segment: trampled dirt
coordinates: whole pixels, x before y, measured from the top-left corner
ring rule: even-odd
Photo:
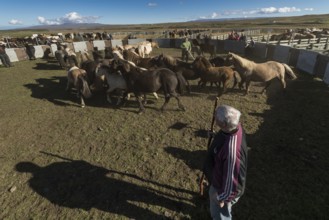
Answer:
[[[0,77],[2,84],[0,88],[0,151],[0,219],[209,219],[208,208],[208,201],[199,197],[198,179],[207,147],[206,131],[210,128],[216,89],[208,86],[204,88],[197,87],[197,82],[192,82],[192,93],[183,95],[182,102],[187,108],[186,112],[178,110],[176,100],[171,100],[166,111],[162,113],[159,109],[163,102],[163,94],[158,101],[150,95],[145,114],[137,114],[138,106],[135,100],[131,99],[126,106],[119,107],[108,104],[105,95],[101,93],[86,101],[86,108],[80,108],[75,94],[66,94],[66,72],[60,69],[55,60],[38,59],[34,61],[23,61],[15,64],[14,68],[0,68]],[[287,89],[283,93],[279,82],[273,82],[266,95],[260,95],[261,85],[252,84],[251,93],[245,96],[238,89],[231,89],[221,97],[219,104],[228,104],[240,109],[249,147],[249,158],[246,193],[233,208],[234,219],[325,219],[329,212],[329,177],[328,173],[329,141],[328,135],[329,121],[329,87],[322,82],[305,73],[297,72],[298,79],[287,82]],[[181,51],[172,49],[158,49],[155,53],[165,52],[179,57]]]

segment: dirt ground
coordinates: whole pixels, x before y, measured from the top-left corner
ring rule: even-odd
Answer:
[[[95,94],[93,98],[86,101],[86,108],[80,108],[75,95],[66,93],[66,72],[60,68],[55,60],[36,59],[38,60],[17,62],[13,68],[0,68],[1,91],[0,100],[0,164],[0,219],[209,219],[208,208],[208,201],[198,196],[198,181],[207,147],[206,131],[210,128],[216,91],[213,87],[198,88],[196,82],[192,82],[192,93],[181,97],[183,103],[187,108],[186,112],[178,110],[176,100],[171,100],[166,111],[162,113],[159,110],[163,102],[163,94],[158,101],[150,95],[145,114],[137,114],[138,106],[134,99],[129,100],[126,106],[118,107],[108,104],[103,93]],[[246,193],[233,208],[234,219],[325,219],[329,213],[329,146],[328,130],[329,126],[329,87],[322,82],[305,73],[297,72],[298,79],[287,82],[287,88],[284,93],[276,80],[265,95],[260,95],[261,85],[253,84],[250,93],[246,97],[238,89],[231,89],[219,99],[219,104],[228,104],[240,109],[242,113],[242,122],[246,130],[249,153]],[[154,54],[163,52],[179,57],[181,51],[173,49],[157,49]]]

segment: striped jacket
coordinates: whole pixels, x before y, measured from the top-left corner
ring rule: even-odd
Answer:
[[[211,183],[217,190],[218,194],[217,199],[220,201],[230,202],[235,198],[240,197],[244,192],[245,184],[246,180],[247,162],[247,146],[244,132],[240,123],[238,129],[234,134],[228,134],[221,131],[215,136],[214,140],[210,149],[213,149],[214,162],[214,166],[212,172],[212,177]]]

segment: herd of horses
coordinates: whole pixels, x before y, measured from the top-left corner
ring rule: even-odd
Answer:
[[[84,98],[90,98],[94,92],[101,90],[106,91],[108,102],[112,103],[111,97],[114,93],[119,94],[118,103],[129,98],[129,94],[133,93],[139,104],[139,113],[145,112],[146,95],[152,93],[157,97],[157,92],[163,92],[165,100],[160,110],[165,110],[168,103],[172,97],[176,99],[180,110],[185,110],[185,106],[180,102],[180,96],[186,91],[191,93],[189,80],[198,80],[198,86],[205,86],[207,83],[216,84],[217,88],[217,96],[220,96],[226,92],[230,84],[233,83],[233,89],[238,84],[240,89],[246,91],[243,93],[248,94],[249,88],[251,82],[265,82],[265,87],[263,93],[275,78],[279,79],[283,88],[286,88],[285,73],[293,80],[297,77],[288,65],[274,61],[270,61],[262,63],[257,63],[230,52],[224,57],[217,56],[208,58],[202,55],[198,56],[191,62],[185,62],[179,59],[169,55],[163,54],[151,57],[141,57],[132,49],[113,48],[111,58],[96,61],[92,59],[85,53],[81,53],[81,63],[79,67],[72,62],[68,70],[68,81],[67,88],[68,92],[74,86],[80,99],[81,107],[85,106]]]

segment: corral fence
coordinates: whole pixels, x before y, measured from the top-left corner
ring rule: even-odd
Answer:
[[[323,53],[327,52],[328,44],[328,39],[319,41],[319,39],[315,42],[308,41],[307,44],[311,45],[312,44],[324,44],[324,50],[318,51],[308,47],[298,47],[296,42],[289,42],[283,45],[279,43],[263,42],[256,39],[253,48],[246,47],[246,42],[229,40],[210,39],[209,43],[216,46],[217,54],[224,54],[230,52],[236,53],[242,55],[246,55],[247,52],[252,57],[281,62],[297,68],[298,69],[323,79],[325,83],[329,84],[329,57]],[[68,43],[68,46],[76,52],[87,51],[92,51],[95,46],[101,51],[108,47],[113,47],[123,45],[123,40],[116,39],[118,40],[101,40],[87,41]],[[139,42],[147,40],[150,41],[155,41],[159,44],[160,48],[179,48],[184,39],[170,38],[147,39],[139,38],[137,39],[130,39],[126,40],[128,44],[135,44]],[[57,44],[51,44],[50,46],[46,45],[40,45],[34,46],[35,50],[35,58],[43,58],[48,55],[53,56],[57,48]],[[12,62],[28,60],[29,58],[24,48],[6,48],[6,51]]]

